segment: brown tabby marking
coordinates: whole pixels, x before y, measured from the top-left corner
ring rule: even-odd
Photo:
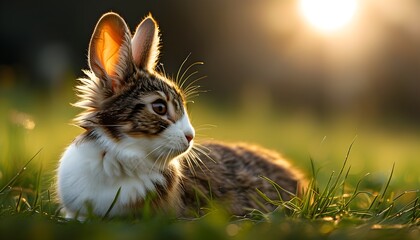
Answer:
[[[278,153],[255,146],[246,144],[230,144],[211,142],[203,144],[209,151],[209,157],[202,153],[197,152],[199,157],[205,163],[201,165],[197,162],[193,164],[195,171],[191,171],[187,165],[183,165],[183,182],[182,180],[183,191],[181,195],[182,202],[186,209],[183,214],[188,213],[188,211],[200,209],[200,204],[206,205],[209,199],[222,203],[232,213],[238,215],[243,215],[247,213],[249,209],[258,209],[268,211],[274,210],[275,206],[269,204],[257,194],[256,189],[260,190],[269,197],[274,200],[279,199],[278,193],[272,185],[267,181],[262,179],[261,176],[267,177],[275,182],[288,191],[294,193],[298,192],[300,186],[305,186],[305,181],[300,173],[281,157]],[[288,200],[292,197],[284,191],[280,191],[282,200]]]
[[[95,152],[98,156],[98,160],[103,160],[107,154],[114,154],[116,143],[127,137],[154,139],[164,134],[167,128],[181,119],[181,123],[188,127],[192,131],[181,133],[187,140],[186,152],[191,142],[194,132],[188,119],[183,117],[185,113],[185,97],[196,90],[189,84],[184,92],[174,81],[155,71],[159,42],[158,26],[151,16],[143,20],[132,37],[123,19],[116,14],[108,13],[103,16],[98,23],[92,36],[89,49],[89,63],[91,71],[85,71],[87,78],[80,79],[80,84],[77,88],[80,99],[75,106],[85,109],[74,121],[87,131],[75,140],[76,147],[70,148],[71,152],[83,143],[91,142],[107,150]],[[255,146],[244,144],[228,144],[211,142],[202,145],[208,153],[197,147],[179,157],[180,150],[171,150],[163,154],[168,154],[163,165],[166,169],[155,171],[156,175],[161,176],[165,179],[164,184],[152,178],[153,184],[145,186],[148,195],[157,195],[151,201],[151,205],[154,210],[173,210],[182,215],[188,215],[192,212],[200,212],[210,199],[220,202],[233,214],[244,215],[251,209],[258,209],[264,211],[272,211],[275,207],[265,202],[257,193],[257,188],[273,200],[280,197],[284,200],[292,198],[286,191],[280,191],[280,196],[275,188],[260,176],[264,176],[274,181],[287,191],[294,193],[298,192],[300,184],[305,185],[305,178],[278,154]],[[144,191],[127,193],[127,195],[136,199],[121,208],[135,212],[145,206]],[[119,167],[123,172],[119,181],[127,180],[136,180],[133,189],[144,183],[142,179],[130,178],[127,172],[137,170],[143,174],[148,171],[157,169],[129,169],[122,160]],[[150,110],[150,104],[159,99],[164,100],[168,109],[168,114],[162,116]],[[80,194],[66,198],[66,205],[75,208],[73,203]],[[89,179],[99,187],[108,188],[104,183]],[[74,160],[66,154],[65,163]],[[65,176],[72,175],[64,168]],[[90,191],[86,191],[86,195],[90,197]],[[143,147],[140,143],[135,149]],[[124,155],[122,150],[117,154]],[[134,160],[143,161],[140,157]],[[126,160],[132,160],[130,155]]]
[[[124,133],[136,137],[157,135],[164,130],[171,124],[181,118],[184,114],[183,107],[185,104],[185,99],[180,89],[170,81],[159,75],[152,75],[141,70],[134,68],[132,77],[128,79],[126,84],[120,93],[103,101],[97,96],[98,84],[99,80],[93,75],[88,73],[91,79],[81,79],[82,85],[78,86],[80,99],[75,105],[86,109],[75,120],[79,126],[88,130],[96,126],[102,126],[106,134],[117,141],[121,138]],[[144,106],[151,101],[144,101],[153,93],[156,97],[153,99],[164,98],[156,92],[163,92],[171,110],[169,118],[165,119],[151,112]],[[91,85],[86,85],[87,81]]]

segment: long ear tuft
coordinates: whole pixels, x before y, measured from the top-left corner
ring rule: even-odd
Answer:
[[[90,41],[89,50],[89,64],[91,69],[98,78],[103,81],[104,87],[114,93],[118,91],[122,86],[127,75],[132,72],[131,35],[129,30],[125,22],[118,14],[112,13],[107,13],[101,17],[96,26]]]
[[[156,66],[159,54],[159,33],[158,26],[156,22],[151,15],[150,15],[141,22],[137,28],[133,38],[132,39],[132,53],[134,64],[138,67],[150,71],[154,71]]]

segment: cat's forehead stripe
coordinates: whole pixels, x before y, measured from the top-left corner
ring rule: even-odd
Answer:
[[[161,91],[157,91],[157,92],[161,97],[167,101],[169,101],[169,96],[163,92]]]

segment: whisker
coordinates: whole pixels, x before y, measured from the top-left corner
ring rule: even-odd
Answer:
[[[189,89],[184,91],[184,95],[189,96],[194,95],[192,94],[197,94],[205,92],[203,91],[197,90],[202,86],[197,86],[199,85],[192,87]]]
[[[210,151],[210,149],[206,147],[205,146],[200,144],[197,144],[192,148],[202,154],[212,161],[212,162],[216,163],[216,161],[209,155]]]
[[[187,72],[193,67],[197,65],[202,65],[205,63],[201,62],[195,62],[193,63],[187,67],[181,76],[180,80],[181,82],[179,83],[181,83],[179,87],[182,89],[184,84],[185,84],[185,80],[183,80],[184,77]]]
[[[187,99],[191,99],[196,97],[200,95],[200,93],[205,93],[209,91],[203,90],[198,90],[202,87],[200,86],[193,86],[186,90],[184,90],[184,95],[185,95]]]
[[[164,152],[161,152],[158,156],[156,160],[155,159],[153,166],[152,164],[152,168],[151,168],[149,173],[151,173],[154,168],[159,161],[159,159],[163,156]],[[158,168],[160,168],[159,166]]]
[[[215,140],[212,138],[208,139],[209,135],[207,134],[199,133],[197,133],[195,134],[196,138],[206,138],[206,140]],[[209,129],[203,129],[206,130],[211,130]]]
[[[184,92],[185,95],[191,95],[193,93],[200,93],[204,91],[197,90],[201,88],[201,86],[199,85],[195,85],[194,87],[194,85],[190,87],[185,89]]]
[[[209,127],[201,126],[203,127],[199,127],[195,128],[196,132],[207,131],[208,130],[212,130],[216,128],[216,126],[207,126]],[[195,135],[199,134],[198,135],[202,133],[195,133],[197,134]]]
[[[167,161],[168,161],[170,155],[172,154],[173,150],[174,149],[170,149],[170,150],[167,154],[164,161],[162,166],[165,167],[167,165]]]
[[[217,127],[217,125],[211,124],[201,124],[197,126],[196,127],[196,128],[205,127],[213,127],[213,128]]]
[[[188,91],[184,91],[184,95],[185,95],[187,99],[192,99],[198,96],[200,95],[198,94],[205,92],[203,91],[196,90],[199,88],[192,90],[194,89],[192,89]]]
[[[183,83],[180,87],[182,89],[187,92],[193,85],[194,84],[199,81],[207,77],[208,76],[202,76],[192,81],[184,88],[182,88],[183,84],[184,84],[185,84],[185,81],[186,83],[188,79],[197,73],[198,73],[198,71],[194,71],[194,72],[187,76],[183,81]],[[199,86],[196,88],[200,88],[200,86]]]
[[[207,78],[207,76],[205,75],[203,76],[202,76],[190,82],[185,88],[185,90],[187,90],[197,82],[203,79]],[[191,76],[191,75],[187,77],[186,80]]]
[[[163,147],[163,145],[160,145],[154,149],[147,154],[141,159],[139,160],[136,166],[134,166],[135,171],[143,160],[144,162],[148,156],[149,156],[154,152]],[[153,166],[152,167],[153,169]]]
[[[190,102],[192,98],[193,99],[201,95],[200,94],[200,93],[204,93],[206,91],[193,90],[191,91],[184,91],[183,94],[184,92],[185,99],[189,100]]]
[[[108,125],[102,124],[97,124],[94,126],[107,127],[121,127],[126,125],[111,124],[106,124]]]
[[[209,172],[210,170],[207,166],[202,160],[199,156],[195,151],[193,148],[191,152],[190,150],[191,158],[192,156],[192,161],[198,166],[203,173],[205,173],[205,172],[201,165],[203,165]]]
[[[186,163],[187,161],[188,169],[194,174],[192,175],[196,175],[196,171],[193,163],[192,157],[190,155],[190,151],[185,157]]]
[[[198,73],[200,71],[196,70],[198,71],[195,71],[190,74],[185,78],[183,82],[185,82],[191,77]]]
[[[167,76],[165,68],[163,63],[160,63],[158,67],[161,71],[165,78],[166,76],[166,78],[169,76]]]
[[[202,90],[198,90],[202,87],[199,85],[192,85],[187,88],[183,90],[185,96],[186,95],[190,95],[198,93],[205,93],[208,91]],[[203,79],[202,77],[200,80]]]
[[[166,157],[165,158],[165,153],[162,152],[159,156],[155,161],[157,163],[159,163],[158,166],[159,171],[161,168],[162,170],[162,163],[165,161],[167,160],[163,160],[161,159],[166,159],[168,156],[169,152],[166,153]]]
[[[181,64],[177,72],[176,76],[175,81],[177,84],[178,86],[180,82],[179,75],[184,65],[189,58],[191,54],[190,52]]]

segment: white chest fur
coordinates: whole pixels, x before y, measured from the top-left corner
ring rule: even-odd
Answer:
[[[155,184],[166,185],[165,178],[159,170],[144,166],[152,164],[141,157],[135,157],[119,159],[118,154],[112,154],[103,149],[99,144],[93,141],[86,140],[81,142],[71,144],[64,153],[60,161],[60,165],[58,171],[58,194],[66,210],[67,217],[72,217],[77,213],[83,216],[86,212],[87,203],[91,206],[94,214],[100,216],[104,215],[111,205],[116,195],[119,188],[122,188],[116,203],[109,215],[126,215],[129,210],[128,206],[145,198],[148,191],[155,191]]]

